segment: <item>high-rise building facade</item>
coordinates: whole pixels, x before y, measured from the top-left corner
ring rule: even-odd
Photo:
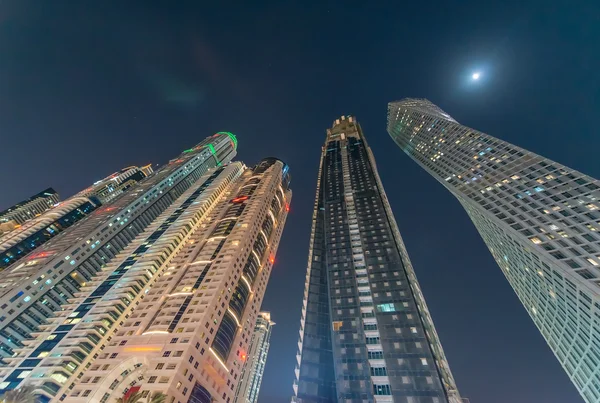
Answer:
[[[98,208],[78,222],[39,247],[25,257],[5,268],[0,277],[0,368],[4,365],[7,358],[14,355],[16,349],[24,347],[33,332],[40,331],[40,326],[44,324],[86,285],[139,235],[210,169],[228,162],[236,155],[237,141],[234,135],[224,132],[207,138],[193,148],[185,151],[135,187],[109,204]],[[0,393],[4,384],[0,383]]]
[[[0,272],[9,266],[15,263],[63,231],[79,221],[100,206],[98,200],[85,197],[79,197],[75,196],[57,204],[58,205],[42,214],[38,217],[32,219],[0,237]]]
[[[250,170],[238,162],[210,169],[183,193],[75,294],[73,298],[19,350],[15,356],[7,359],[9,366],[0,369],[0,388],[11,389],[26,385],[35,387],[43,401],[90,402],[112,402],[137,390],[144,395],[160,392],[171,402],[211,403],[232,401],[248,349],[287,215],[291,195],[287,165],[274,158],[266,158]]]
[[[272,327],[276,324],[271,319],[270,312],[260,312],[257,317],[246,360],[243,368],[235,395],[234,403],[257,403],[269,349]]]
[[[96,198],[101,204],[106,204],[114,200],[138,182],[152,174],[154,172],[150,164],[142,167],[131,166],[114,173],[103,179],[96,182],[88,188],[78,193],[76,196],[83,197]]]
[[[388,131],[400,148],[449,190],[464,207],[515,292],[585,401],[600,402],[600,207],[600,182],[594,178],[521,148],[460,124],[428,100],[406,99],[388,104]]]
[[[354,117],[341,117],[328,132],[322,151],[313,216],[300,334],[293,402],[302,403],[361,403],[365,402],[432,403],[460,402],[460,398],[414,272],[378,174],[374,157],[357,122]]]
[[[31,211],[36,209],[40,211],[46,207],[46,212],[38,213],[17,226],[13,225],[9,232],[5,232],[0,238],[0,271],[13,264],[86,216],[100,206],[108,204],[132,188],[140,181],[153,173],[152,166],[148,165],[143,167],[129,167],[111,175],[62,202],[58,202],[58,195],[50,188],[32,198],[33,202],[19,208],[20,214],[24,215],[23,208],[31,215]],[[57,202],[49,207],[50,202]],[[10,221],[5,224],[14,223],[14,221]]]
[[[23,224],[50,209],[59,201],[59,195],[54,189],[48,188],[41,192],[0,212],[0,224],[10,223],[11,222],[17,225]]]

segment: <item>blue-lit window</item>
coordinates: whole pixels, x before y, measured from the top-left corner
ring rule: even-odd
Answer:
[[[385,304],[381,304],[377,305],[377,310],[380,312],[395,312],[396,310],[395,304],[393,303],[387,303]]]

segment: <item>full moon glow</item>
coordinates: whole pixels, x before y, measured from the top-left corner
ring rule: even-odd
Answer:
[[[480,73],[478,72],[476,72],[472,74],[472,79],[474,80],[478,80],[480,77]]]

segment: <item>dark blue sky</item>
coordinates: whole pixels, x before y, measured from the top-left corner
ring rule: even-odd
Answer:
[[[52,185],[65,197],[120,168],[131,164],[162,163],[216,131],[233,131],[239,138],[239,157],[250,165],[266,156],[277,156],[290,163],[294,196],[292,208],[263,308],[271,311],[276,324],[260,399],[261,403],[287,402],[291,394],[311,218],[320,150],[328,126],[341,114],[356,115],[376,156],[380,173],[461,393],[473,403],[565,403],[582,401],[527,315],[458,202],[396,147],[386,132],[386,102],[406,97],[427,97],[460,122],[536,152],[596,177],[600,177],[598,114],[600,107],[600,3],[596,0],[527,2],[445,1],[311,2],[307,1],[239,2],[190,2],[138,2],[0,1],[0,107],[1,171],[0,209]],[[474,86],[467,77],[480,68],[484,77]]]

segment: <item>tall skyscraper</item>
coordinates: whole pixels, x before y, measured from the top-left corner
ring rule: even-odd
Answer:
[[[153,172],[150,165],[143,167],[128,167],[100,181],[62,202],[58,202],[58,195],[51,188],[33,197],[27,208],[29,215],[35,207],[40,211],[45,208],[47,210],[36,214],[20,225],[13,225],[10,231],[0,235],[0,271],[13,264],[86,216],[100,206],[110,203],[129,190],[136,184]],[[18,209],[23,213],[24,205]]]
[[[22,224],[32,219],[53,207],[59,200],[59,195],[54,189],[49,188],[0,212],[0,224],[4,224],[12,222],[13,226]]]
[[[590,403],[600,401],[600,231],[600,182],[584,174],[506,142],[460,124],[428,100],[407,99],[388,104],[388,131],[397,144],[415,161],[448,189],[459,201],[466,210],[501,269],[548,344],[585,400]]]
[[[290,197],[288,165],[274,158],[266,158],[250,169],[238,162],[210,169],[176,199],[114,258],[107,264],[52,318],[9,361],[10,367],[1,369],[0,388],[10,389],[30,384],[45,400],[72,402],[109,402],[137,391],[146,394],[164,393],[169,401],[204,403],[231,401],[241,373],[287,215]]]
[[[9,266],[17,262],[42,245],[63,231],[79,221],[101,205],[96,199],[92,199],[85,197],[72,197],[60,203],[55,207],[37,217],[32,219],[0,237],[0,272]]]
[[[259,312],[257,318],[249,348],[246,361],[242,370],[235,396],[234,403],[257,403],[270,344],[270,340],[272,328],[275,324],[271,319],[270,312]]]
[[[130,243],[150,225],[185,192],[201,178],[207,171],[230,161],[236,155],[237,141],[233,134],[222,132],[206,139],[191,149],[185,151],[135,187],[108,205],[98,208],[78,223],[59,234],[25,257],[5,268],[0,277],[0,368],[4,365],[6,359],[14,355],[16,349],[24,347],[33,333],[40,330],[40,325],[44,324],[86,285],[90,283],[97,273],[114,259],[116,255],[124,251]]]
[[[302,403],[364,402],[431,403],[459,402],[460,398],[410,261],[376,169],[375,160],[355,117],[340,117],[327,132],[327,137],[322,151],[313,216],[300,334],[293,402]]]
[[[78,193],[76,196],[95,198],[103,204],[106,204],[114,200],[138,182],[145,178],[154,172],[150,164],[142,167],[131,166],[114,173],[103,179],[96,182],[88,188]]]

